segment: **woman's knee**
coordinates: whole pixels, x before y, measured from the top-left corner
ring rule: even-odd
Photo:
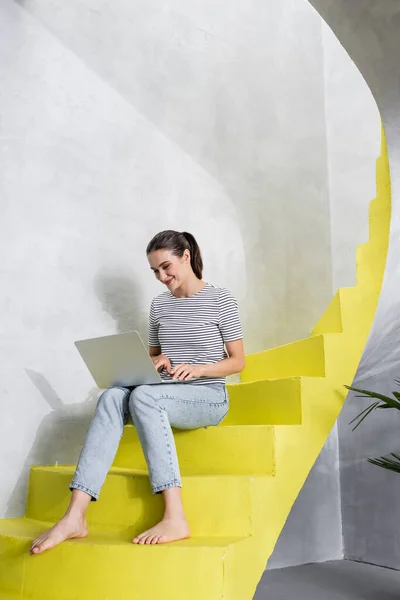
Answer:
[[[146,385],[141,385],[136,387],[130,394],[129,399],[129,408],[131,413],[135,413],[140,406],[153,404],[153,401],[151,393],[152,389],[151,390],[152,386]]]
[[[97,408],[101,410],[102,409],[107,408],[108,410],[113,407],[122,412],[124,411],[124,407],[129,391],[119,387],[114,386],[106,389],[99,397],[97,403]]]

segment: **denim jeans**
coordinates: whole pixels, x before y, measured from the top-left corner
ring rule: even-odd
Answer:
[[[229,398],[225,384],[219,383],[196,385],[182,382],[174,384],[143,385],[127,387],[114,386],[105,390],[99,397],[94,415],[85,439],[70,489],[79,489],[90,495],[93,502],[97,500],[107,474],[113,463],[124,429],[130,417],[137,431],[148,467],[150,482],[153,494],[172,487],[182,487],[179,467],[174,438],[171,427],[182,429],[194,429],[206,426],[216,426],[225,418],[229,407]]]

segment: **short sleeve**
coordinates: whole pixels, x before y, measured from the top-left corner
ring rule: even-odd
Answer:
[[[222,336],[224,342],[232,341],[243,338],[242,328],[239,313],[237,300],[227,288],[221,288],[218,298],[218,304],[219,326]]]
[[[158,330],[155,316],[154,297],[150,307],[149,316],[149,320],[148,343],[149,346],[161,346],[158,338]]]

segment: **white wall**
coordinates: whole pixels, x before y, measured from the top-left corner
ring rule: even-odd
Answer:
[[[84,0],[75,3],[3,0],[0,6],[0,110],[2,117],[0,192],[3,220],[0,248],[2,253],[0,310],[3,316],[0,355],[3,371],[0,410],[0,515],[19,516],[24,510],[29,469],[31,464],[75,463],[98,393],[72,343],[76,339],[137,327],[146,337],[149,300],[163,289],[151,273],[145,255],[146,244],[157,231],[168,228],[192,231],[202,247],[206,281],[229,287],[239,300],[247,354],[307,336],[332,296],[331,230],[327,170],[324,70],[320,18],[305,0],[290,0],[251,4],[238,0],[230,12],[222,2],[183,3],[154,0],[144,5],[120,0],[113,3]],[[338,557],[338,496],[331,493],[337,482],[336,471],[325,487],[319,484],[329,470],[336,442],[334,438],[328,455],[321,455],[313,484],[324,490],[324,505],[332,518],[332,528],[312,532],[321,540],[313,555]],[[306,551],[301,547],[289,559],[302,563]],[[295,531],[307,532],[301,509]],[[289,555],[282,546],[281,563]]]
[[[339,287],[352,286],[356,284],[356,248],[358,244],[367,242],[369,238],[368,219],[368,204],[376,196],[376,160],[380,154],[381,128],[380,116],[376,103],[368,86],[358,69],[327,24],[322,20],[322,33],[325,71],[325,96],[328,154],[328,175],[331,223],[332,263],[333,291]]]

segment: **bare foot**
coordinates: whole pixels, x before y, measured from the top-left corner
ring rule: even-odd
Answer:
[[[30,550],[31,555],[43,553],[43,551],[51,549],[67,539],[78,538],[83,538],[87,536],[88,532],[87,523],[85,518],[74,517],[70,515],[66,515],[50,529],[37,538],[33,541]]]
[[[189,525],[185,519],[164,519],[157,524],[157,525],[137,536],[133,539],[133,543],[140,544],[155,544],[166,543],[190,537]]]

